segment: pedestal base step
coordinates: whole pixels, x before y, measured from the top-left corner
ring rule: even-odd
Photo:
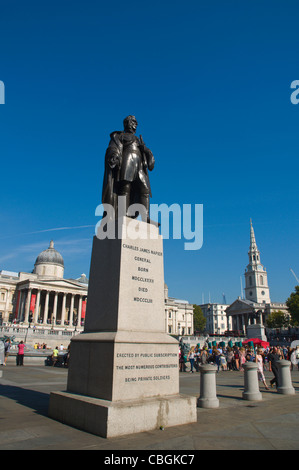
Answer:
[[[186,424],[197,421],[197,414],[196,397],[192,397],[183,395],[167,396],[152,398],[148,398],[136,401],[113,402],[66,392],[53,392],[50,394],[49,413],[49,417],[66,424],[102,437],[108,438],[135,433],[158,429],[162,426],[167,427]]]

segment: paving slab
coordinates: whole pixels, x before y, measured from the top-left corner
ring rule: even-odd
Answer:
[[[220,405],[217,409],[197,409],[197,423],[195,423],[109,439],[105,439],[68,426],[49,418],[48,413],[49,396],[51,391],[66,391],[67,369],[26,364],[22,367],[17,367],[13,363],[1,368],[3,374],[0,378],[0,418],[1,422],[0,441],[0,450],[102,450],[110,455],[114,451],[158,451],[239,450],[299,450],[299,374],[297,370],[292,372],[292,381],[296,394],[291,396],[278,394],[275,389],[266,390],[261,386],[263,400],[258,402],[247,401],[242,399],[244,380],[243,372],[220,371],[216,376],[217,394]],[[180,393],[199,397],[200,383],[200,373],[189,374],[180,372]],[[265,375],[268,383],[272,376],[271,372],[266,371]]]

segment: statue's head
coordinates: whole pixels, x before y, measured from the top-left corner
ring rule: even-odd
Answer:
[[[130,115],[126,117],[123,122],[125,132],[135,133],[138,125],[138,123],[135,117],[136,116]]]

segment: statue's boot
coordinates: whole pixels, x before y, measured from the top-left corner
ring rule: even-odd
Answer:
[[[150,219],[150,214],[149,216],[150,210],[149,195],[141,195],[140,199],[140,203],[145,207],[146,218],[146,222],[156,226],[157,227],[161,226],[159,225],[161,224]]]

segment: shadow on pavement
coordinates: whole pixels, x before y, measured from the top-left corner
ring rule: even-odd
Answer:
[[[8,385],[0,385],[0,396],[13,400],[17,403],[32,409],[37,413],[46,416],[48,415],[49,394],[36,391],[20,387]]]

